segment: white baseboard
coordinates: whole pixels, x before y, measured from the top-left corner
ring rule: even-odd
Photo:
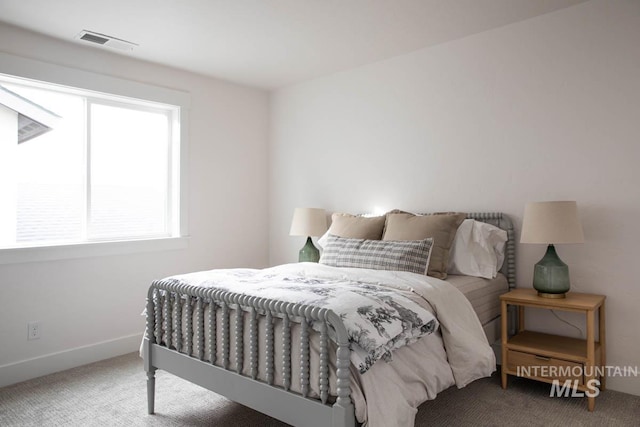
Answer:
[[[0,366],[0,387],[2,387],[53,373],[133,352],[139,349],[142,338],[142,333],[131,335],[97,343],[45,355],[34,358]]]

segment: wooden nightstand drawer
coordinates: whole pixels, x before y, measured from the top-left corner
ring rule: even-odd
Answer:
[[[510,371],[519,372],[521,376],[534,378],[557,379],[563,382],[567,380],[578,380],[579,385],[584,385],[584,379],[582,375],[583,369],[583,365],[577,363],[550,357],[540,356],[533,354],[510,350],[507,351],[507,366]]]

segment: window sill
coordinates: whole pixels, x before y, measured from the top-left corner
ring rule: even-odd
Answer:
[[[183,249],[188,246],[188,237],[171,237],[169,238],[161,238],[138,240],[82,243],[50,246],[19,248],[0,249],[0,264],[6,264],[36,262],[93,257],[119,255],[146,252],[151,252]]]

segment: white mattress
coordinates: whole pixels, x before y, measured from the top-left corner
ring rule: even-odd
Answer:
[[[495,279],[486,279],[477,277],[460,275],[448,275],[446,280],[457,288],[467,297],[476,313],[482,325],[484,325],[501,315],[500,314],[500,303],[499,296],[504,293],[508,292],[509,288],[507,279],[503,274],[499,273]]]

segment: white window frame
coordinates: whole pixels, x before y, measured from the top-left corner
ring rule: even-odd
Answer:
[[[114,241],[90,241],[68,244],[0,249],[0,264],[47,261],[61,259],[114,255],[141,252],[170,250],[186,248],[188,241],[187,202],[188,198],[187,171],[188,134],[187,129],[190,95],[185,92],[117,78],[20,57],[0,52],[0,75],[9,79],[14,78],[53,85],[62,85],[67,93],[69,88],[100,93],[99,103],[108,103],[110,98],[117,103],[119,97],[143,100],[140,108],[144,108],[145,103],[152,102],[175,106],[177,110],[170,126],[173,138],[179,140],[179,144],[170,144],[170,158],[174,162],[175,168],[169,168],[169,190],[178,189],[178,191],[170,191],[169,195],[174,198],[169,205],[171,209],[167,216],[173,234],[167,237]]]

